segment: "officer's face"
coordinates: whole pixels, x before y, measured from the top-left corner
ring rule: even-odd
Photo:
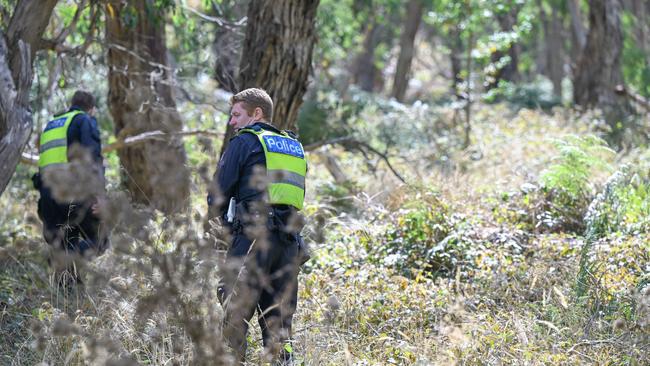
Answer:
[[[230,119],[228,123],[236,129],[240,129],[249,125],[256,120],[255,118],[255,114],[249,115],[247,111],[244,107],[243,102],[237,102],[232,106],[231,110],[231,114]]]

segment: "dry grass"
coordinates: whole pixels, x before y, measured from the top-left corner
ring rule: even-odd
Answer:
[[[374,175],[359,157],[331,149],[348,175],[358,177],[360,192],[347,199],[357,213],[345,215],[327,198],[314,193],[330,179],[316,158],[310,167],[310,206],[306,211],[321,221],[312,220],[306,232],[313,238],[323,235],[323,241],[315,244],[316,256],[301,272],[298,311],[294,320],[296,355],[306,365],[383,365],[390,364],[535,365],[586,364],[639,365],[650,363],[649,311],[650,293],[628,287],[616,294],[619,306],[603,307],[619,280],[632,285],[648,266],[648,238],[635,238],[620,251],[639,260],[611,268],[591,295],[604,304],[599,309],[573,295],[582,238],[576,234],[530,235],[516,254],[495,237],[512,233],[517,228],[492,217],[495,197],[536,179],[553,154],[548,138],[587,131],[587,119],[568,124],[574,117],[559,109],[553,117],[525,110],[514,115],[498,106],[482,106],[476,111],[473,148],[450,157],[454,167],[450,174],[433,168],[425,153],[414,162],[396,161],[396,166],[414,184],[404,187],[380,165]],[[51,290],[35,213],[35,193],[23,193],[25,174],[18,176],[0,200],[2,207],[0,231],[0,302],[0,364],[139,364],[176,365],[229,363],[218,340],[221,310],[213,294],[218,279],[214,271],[218,259],[201,236],[204,188],[195,184],[192,213],[167,219],[116,200],[114,206],[121,211],[123,226],[114,234],[113,250],[89,265],[90,279],[78,302],[75,294],[62,300]],[[365,261],[360,236],[377,245],[390,215],[413,199],[416,191],[434,188],[456,214],[471,218],[474,238],[487,246],[477,262],[449,277],[430,278],[417,271],[407,277]],[[258,330],[250,333],[249,364],[260,364],[261,338]],[[624,306],[626,299],[637,305],[633,314]]]

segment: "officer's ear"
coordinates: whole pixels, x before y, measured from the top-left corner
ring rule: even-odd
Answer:
[[[260,107],[256,107],[254,110],[253,114],[254,120],[261,120],[265,119],[264,113]]]

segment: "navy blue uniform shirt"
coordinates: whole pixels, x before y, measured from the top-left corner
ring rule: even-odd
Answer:
[[[101,152],[101,144],[100,135],[96,119],[85,113],[75,115],[69,126],[67,133],[67,142],[68,148],[75,143],[77,143],[89,150],[94,160],[101,165],[103,162]],[[68,112],[81,109],[76,106],[72,106]]]
[[[222,194],[223,199],[217,206],[215,197],[208,195],[208,205],[216,205],[218,214],[223,217],[227,210],[230,198],[234,197],[238,204],[241,203],[246,207],[249,203],[262,200],[265,194],[265,190],[259,190],[251,184],[251,180],[254,176],[256,172],[260,172],[259,168],[254,168],[259,165],[264,170],[266,165],[266,160],[263,148],[256,135],[249,133],[241,133],[232,138],[218,165],[215,175],[215,180],[220,193]],[[266,123],[261,122],[257,122],[247,127],[250,128],[259,128],[280,133],[278,129]],[[264,174],[265,170],[260,171]]]

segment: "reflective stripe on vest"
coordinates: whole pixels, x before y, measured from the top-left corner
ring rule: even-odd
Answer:
[[[75,116],[84,112],[76,110],[61,115],[48,122],[40,137],[40,143],[39,168],[43,168],[47,166],[58,164],[63,164],[68,162],[67,153],[67,134],[69,126]]]
[[[305,179],[307,167],[307,163],[304,154],[304,150],[299,141],[291,137],[284,132],[282,134],[262,129],[243,128],[240,133],[248,132],[257,136],[264,150],[266,161],[267,175],[269,179],[268,189],[269,204],[284,204],[293,206],[299,210],[303,208],[305,192]]]

